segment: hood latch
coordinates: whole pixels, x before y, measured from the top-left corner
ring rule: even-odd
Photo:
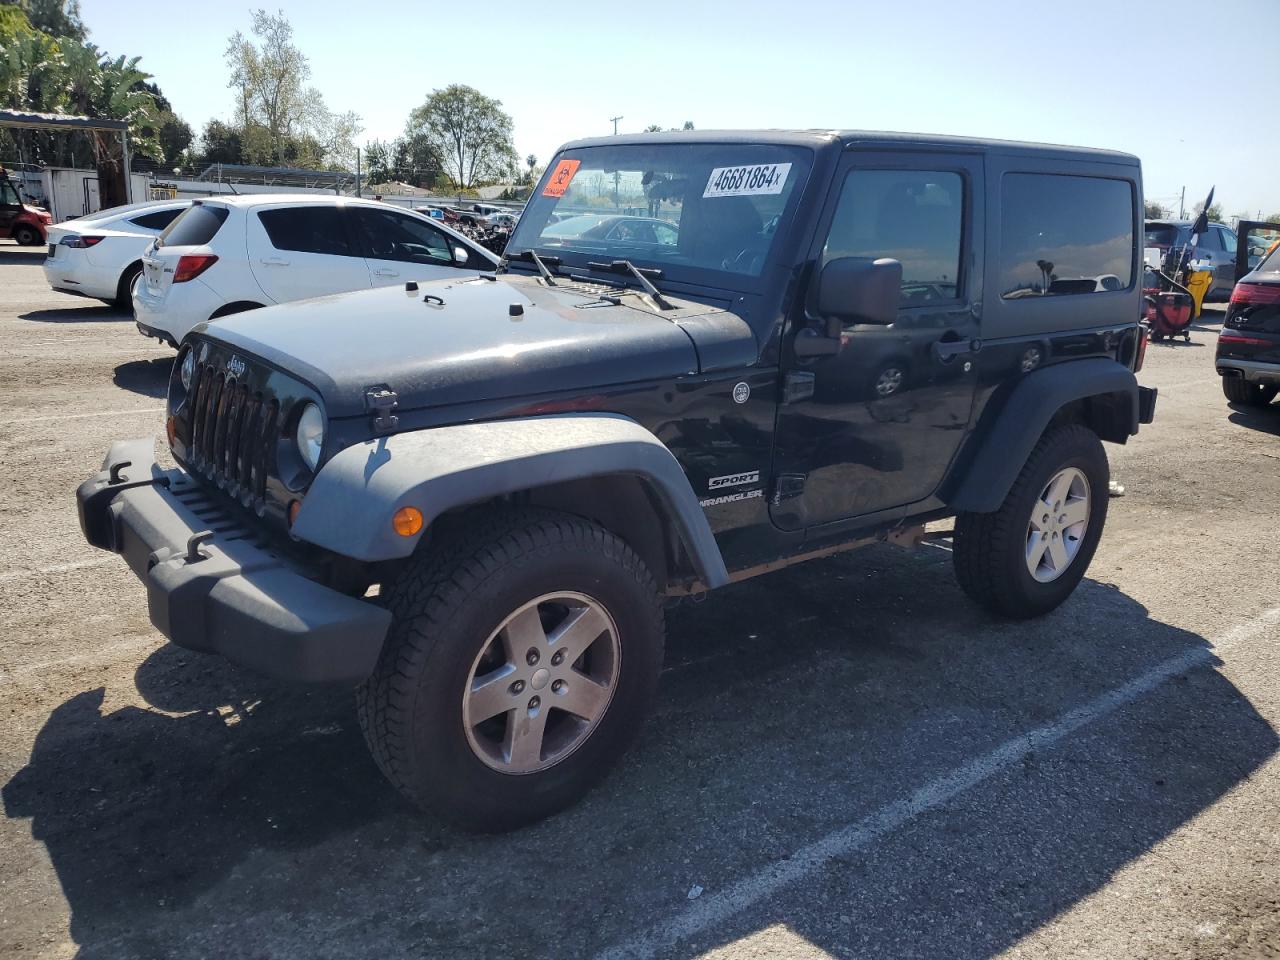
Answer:
[[[365,397],[367,410],[374,415],[372,426],[376,434],[388,434],[397,428],[399,420],[393,413],[398,405],[398,394],[387,387],[366,389]]]

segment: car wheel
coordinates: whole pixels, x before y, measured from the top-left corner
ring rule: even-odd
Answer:
[[[1250,382],[1241,377],[1222,377],[1222,386],[1225,397],[1229,402],[1254,407],[1268,407],[1276,396],[1278,391],[1276,386]]]
[[[958,581],[968,595],[993,613],[1019,619],[1041,615],[1054,609],[1070,595],[1086,572],[1102,533],[1108,506],[1109,464],[1098,436],[1084,425],[1074,424],[1051,430],[1040,439],[999,509],[992,513],[961,513],[956,519],[953,560]]]
[[[907,381],[907,374],[905,366],[899,363],[892,363],[879,370],[872,384],[872,391],[877,399],[887,398],[898,394],[903,388]]]
[[[468,829],[487,832],[510,829],[541,819],[576,801],[608,770],[634,738],[656,688],[662,660],[663,616],[658,590],[648,569],[623,541],[594,523],[566,514],[528,510],[493,515],[478,529],[472,522],[413,561],[388,589],[388,604],[394,619],[376,670],[358,691],[358,713],[368,744],[382,772],[409,800]]]
[[[142,263],[136,263],[129,266],[123,273],[118,283],[117,292],[113,305],[120,309],[132,311],[132,300],[136,287],[142,276]]]
[[[37,246],[42,245],[43,240],[38,230],[28,225],[20,225],[13,231],[12,236],[15,241],[20,245],[25,246]]]

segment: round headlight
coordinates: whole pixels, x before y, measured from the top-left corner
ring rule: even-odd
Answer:
[[[308,403],[299,419],[295,437],[296,443],[300,456],[309,469],[314,471],[319,461],[324,439],[325,425],[323,415],[316,404]]]
[[[185,354],[181,363],[180,370],[180,379],[184,390],[190,390],[194,373],[195,364],[194,349],[188,349]]]

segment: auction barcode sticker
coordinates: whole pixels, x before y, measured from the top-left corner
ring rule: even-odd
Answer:
[[[718,197],[780,194],[785,186],[792,164],[787,163],[714,168],[711,172],[702,197],[707,198]]]

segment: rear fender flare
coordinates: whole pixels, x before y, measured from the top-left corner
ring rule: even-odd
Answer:
[[[675,457],[654,435],[634,421],[612,414],[568,414],[463,424],[390,435],[344,448],[322,467],[305,496],[291,531],[297,538],[367,563],[412,555],[422,534],[406,537],[394,533],[390,519],[400,507],[411,506],[423,511],[425,531],[436,516],[466,505],[566,481],[618,475],[640,476],[657,493],[665,514],[691,558],[700,578],[710,588],[729,582],[724,561],[696,495]]]
[[[944,492],[942,499],[954,511],[985,513],[999,509],[1033,448],[1058,413],[1074,402],[1095,398],[1107,400],[1091,410],[1092,421],[1087,424],[1104,439],[1120,443],[1139,430],[1139,391],[1133,371],[1113,359],[1091,358],[1054,364],[1028,373],[1014,388],[991,420],[980,422],[974,440],[978,445],[957,463],[961,464],[955,475],[961,478],[950,492]]]

